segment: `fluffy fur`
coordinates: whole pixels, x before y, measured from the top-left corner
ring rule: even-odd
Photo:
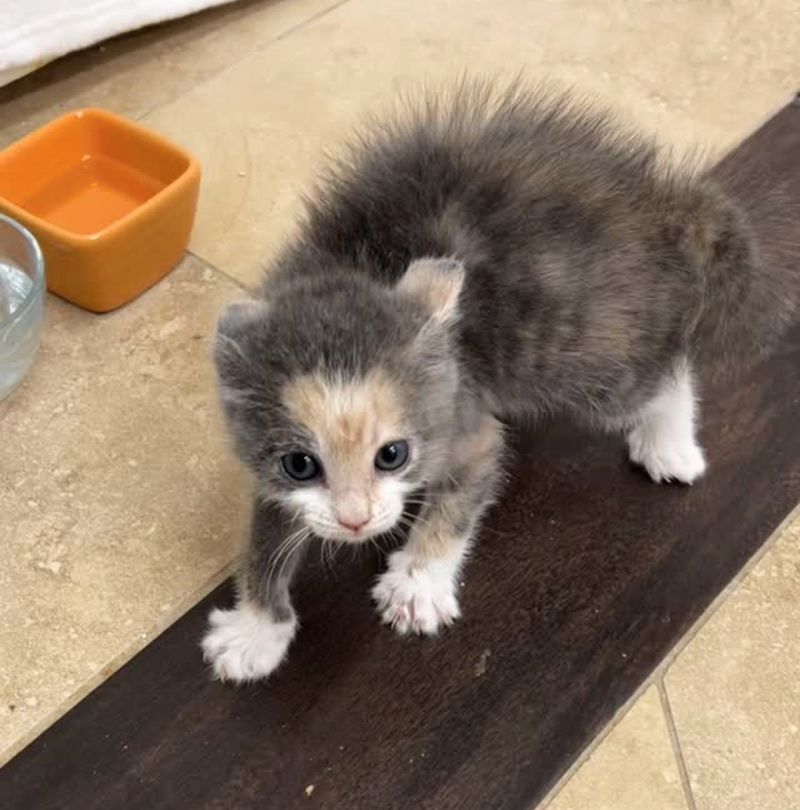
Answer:
[[[223,402],[239,454],[260,483],[249,552],[242,573],[242,606],[263,613],[261,625],[246,618],[247,636],[257,645],[263,627],[295,621],[288,594],[292,574],[312,534],[337,542],[360,542],[394,527],[408,528],[408,539],[372,592],[384,619],[402,632],[432,633],[458,616],[456,578],[482,515],[497,489],[503,450],[501,420],[557,413],[626,435],[631,457],[657,481],[692,482],[705,471],[705,459],[695,437],[696,379],[762,353],[797,314],[799,280],[791,260],[755,239],[751,220],[760,228],[775,214],[748,208],[731,177],[666,166],[654,145],[568,97],[513,88],[504,93],[466,82],[446,99],[433,98],[386,124],[373,124],[311,193],[298,234],[266,275],[263,300],[233,307],[221,318],[216,353]],[[218,672],[236,680],[270,668],[220,664],[232,648],[213,641],[229,621],[217,612],[206,649]],[[281,460],[294,451],[310,454],[322,474],[306,483],[290,479]],[[410,459],[399,470],[380,472],[374,459],[382,444],[407,441]],[[416,521],[405,510],[420,507]]]

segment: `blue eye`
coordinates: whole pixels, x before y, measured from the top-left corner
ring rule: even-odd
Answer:
[[[378,451],[375,458],[375,467],[382,471],[395,471],[404,466],[408,459],[409,455],[409,447],[407,441],[395,441],[382,446]]]
[[[286,474],[291,478],[298,481],[310,481],[320,476],[322,471],[320,463],[311,455],[301,451],[285,454],[281,460],[282,466]]]

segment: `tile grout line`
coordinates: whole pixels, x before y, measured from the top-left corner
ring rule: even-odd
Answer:
[[[255,54],[259,53],[304,28],[308,25],[326,16],[351,1],[349,0],[338,0],[329,6],[300,21],[243,54],[239,58],[228,64],[218,71],[187,88],[185,92],[154,106],[135,116],[134,120],[141,122],[149,116],[160,109],[178,101],[197,89],[213,81]]]
[[[314,14],[308,18],[292,26],[285,31],[277,35],[273,41],[279,41],[291,35],[299,29],[304,27],[308,24],[328,15],[330,13],[349,2],[351,0],[338,0],[330,6]],[[254,50],[258,51],[268,46],[269,43],[264,43],[264,45]]]
[[[676,764],[680,775],[684,796],[688,810],[698,810],[693,794],[686,764],[683,754],[675,722],[663,675],[657,680],[656,685]]]
[[[252,287],[246,285],[238,279],[215,265],[191,249],[186,249],[185,255],[196,260],[206,268],[218,274],[226,280],[233,284],[242,291],[252,297],[256,294],[256,290]]]
[[[622,720],[649,688],[661,679],[677,658],[749,575],[777,542],[789,526],[796,520],[800,520],[800,503],[798,503],[779,524],[762,545],[708,606],[703,613],[667,653],[643,682],[617,710],[603,729],[599,731],[579,754],[543,798],[535,810],[545,810],[582,766],[589,760],[595,751],[610,733]]]

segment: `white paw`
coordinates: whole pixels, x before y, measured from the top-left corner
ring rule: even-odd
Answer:
[[[454,581],[458,564],[438,561],[421,566],[414,566],[412,557],[408,552],[401,550],[390,555],[388,569],[379,579],[372,591],[383,621],[392,626],[401,636],[410,632],[430,635],[435,634],[443,626],[449,625],[460,616]]]
[[[276,623],[266,611],[249,604],[242,604],[231,610],[213,609],[209,616],[210,628],[202,642],[204,658],[212,666],[215,677],[223,681],[244,682],[261,679],[273,672],[283,660],[296,631],[296,620]]]
[[[645,468],[651,479],[657,483],[674,481],[690,484],[702,476],[706,469],[706,463],[703,452],[692,437],[683,437],[679,438],[650,431],[643,427],[637,427],[628,435],[628,444],[631,461]]]

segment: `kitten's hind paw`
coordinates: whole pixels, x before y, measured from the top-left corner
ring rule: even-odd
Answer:
[[[372,594],[384,623],[391,625],[399,634],[404,635],[410,632],[426,635],[436,634],[441,627],[449,625],[461,615],[455,590],[453,566],[449,563],[433,562],[423,565],[415,564],[408,552],[401,550],[390,555],[388,570],[382,574],[373,589]]]
[[[296,619],[286,622],[275,622],[267,611],[248,603],[244,603],[231,610],[214,609],[209,616],[210,628],[201,644],[205,661],[211,664],[214,675],[219,680],[237,683],[259,680],[271,674],[283,660],[296,631]]]
[[[643,428],[635,428],[628,436],[629,453],[631,461],[643,467],[655,483],[668,482],[678,482],[691,485],[706,472],[706,463],[703,452],[697,443],[691,438],[675,438],[651,433]]]

